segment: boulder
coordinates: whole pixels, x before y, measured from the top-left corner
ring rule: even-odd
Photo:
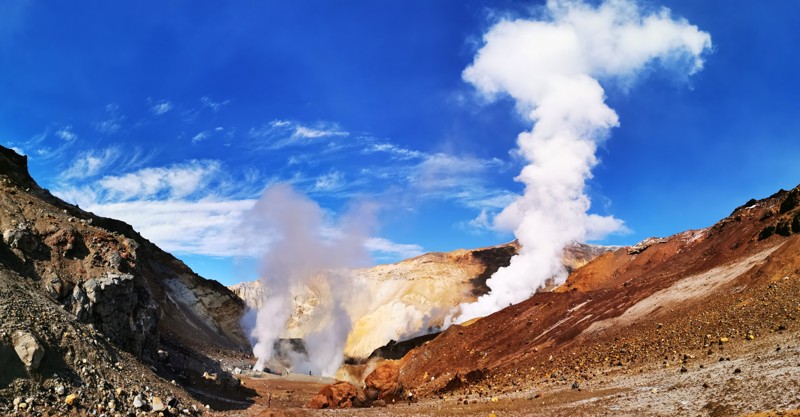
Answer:
[[[384,361],[371,373],[365,378],[365,393],[369,401],[373,401],[379,399],[389,403],[402,399],[404,390],[402,385],[398,380],[400,371],[399,364],[394,361]]]
[[[24,331],[16,331],[13,336],[13,343],[15,351],[25,366],[31,369],[37,369],[45,353],[44,349],[37,339],[30,333],[25,331]]]
[[[3,231],[3,239],[11,248],[20,250],[26,253],[30,253],[36,250],[40,244],[38,238],[32,227],[26,223],[21,223],[14,228]]]
[[[358,388],[351,384],[346,382],[339,382],[324,386],[317,395],[312,398],[308,405],[309,408],[320,409],[349,408],[366,406],[366,400],[363,393],[360,393]]]

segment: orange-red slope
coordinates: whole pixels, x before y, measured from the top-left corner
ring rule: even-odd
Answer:
[[[664,239],[658,239],[603,255],[572,274],[564,285],[550,293],[538,293],[525,302],[504,309],[469,326],[454,326],[432,341],[412,351],[404,358],[400,377],[403,383],[423,394],[449,389],[490,377],[497,383],[518,383],[553,371],[577,378],[591,378],[592,367],[637,363],[677,354],[676,350],[701,349],[707,334],[734,334],[750,331],[766,331],[779,325],[772,323],[791,319],[776,317],[791,309],[800,293],[800,287],[794,285],[800,277],[800,237],[791,226],[800,216],[800,186],[791,192],[781,192],[767,199],[738,208],[727,218],[707,229],[686,232]],[[775,298],[767,308],[743,311],[740,306],[771,297]],[[779,283],[783,292],[770,295],[771,282],[785,277],[791,280]]]

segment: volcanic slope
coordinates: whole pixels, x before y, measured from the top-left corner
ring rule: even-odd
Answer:
[[[774,346],[763,352],[765,340],[796,342],[800,328],[796,320],[800,312],[800,187],[758,201],[752,200],[734,210],[732,214],[709,228],[685,232],[664,239],[650,238],[634,246],[604,254],[571,274],[565,283],[551,292],[541,292],[524,301],[465,326],[453,326],[436,338],[412,351],[401,360],[399,381],[422,397],[454,392],[462,394],[511,393],[555,385],[588,386],[614,373],[643,372],[647,369],[673,369],[669,374],[688,373],[708,366],[707,361],[730,360],[730,352],[744,352],[757,359],[775,350]],[[705,396],[756,395],[754,403],[733,405],[721,415],[769,408],[768,401],[781,391],[797,398],[797,384],[768,389],[742,385],[734,391],[726,385],[705,391]],[[733,375],[711,375],[724,381]]]
[[[513,242],[506,244],[476,249],[459,249],[454,251],[428,253],[396,263],[355,270],[352,275],[353,288],[357,288],[359,302],[355,302],[351,314],[355,319],[345,350],[346,356],[356,359],[366,359],[377,349],[393,341],[403,340],[426,332],[427,328],[440,326],[451,309],[462,303],[472,301],[489,290],[485,281],[501,267],[507,266],[511,257],[518,252],[518,243]],[[301,338],[317,324],[311,320],[319,299],[325,296],[305,287],[293,300],[295,312],[289,322],[285,338]],[[615,248],[575,243],[564,251],[563,264],[570,270],[577,269],[596,257]],[[253,310],[262,306],[268,291],[258,281],[241,283],[230,287]]]
[[[149,242],[123,222],[100,217],[60,200],[38,186],[27,171],[27,158],[0,146],[0,227],[3,237],[0,247],[0,335],[0,412],[19,405],[11,402],[19,394],[23,402],[30,396],[35,402],[26,407],[65,407],[66,395],[76,392],[82,400],[73,403],[80,406],[96,400],[108,410],[109,395],[114,396],[116,411],[128,410],[138,392],[146,403],[155,395],[134,384],[152,387],[164,386],[153,370],[167,380],[173,379],[179,384],[191,381],[194,391],[203,389],[202,374],[206,371],[219,374],[219,381],[226,380],[219,364],[209,356],[223,352],[235,357],[250,349],[239,323],[244,306],[241,300],[219,283],[205,279],[192,272],[186,265]],[[40,359],[24,363],[22,351]],[[176,396],[188,397],[179,387],[172,386]],[[112,385],[126,393],[113,395]]]

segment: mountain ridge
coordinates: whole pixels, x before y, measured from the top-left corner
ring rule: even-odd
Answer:
[[[136,381],[122,376],[128,369],[143,368],[142,380],[169,390],[169,384],[159,384],[159,378],[173,379],[197,392],[215,387],[204,387],[201,376],[206,371],[218,372],[222,382],[224,373],[214,354],[225,351],[234,356],[250,349],[239,322],[244,307],[242,301],[220,283],[200,277],[175,257],[163,251],[124,222],[97,216],[59,199],[36,183],[27,171],[27,157],[0,146],[0,229],[3,238],[0,247],[0,279],[6,287],[19,289],[6,293],[3,301],[4,321],[0,326],[0,363],[17,364],[13,348],[21,346],[16,334],[26,334],[31,348],[43,355],[43,367],[18,368],[11,380],[0,380],[0,395],[4,397],[23,388],[19,384],[31,378],[57,381],[66,391],[77,390],[85,402],[96,400],[101,393],[87,381],[110,381],[127,386]],[[86,373],[86,356],[101,359],[92,373]],[[45,325],[36,325],[32,310],[50,319]],[[49,386],[45,383],[32,390],[30,395],[44,395]],[[188,403],[195,394],[189,395],[178,386],[172,386]],[[120,358],[123,370],[113,366],[113,357]],[[132,395],[118,398],[119,403],[134,400]],[[64,401],[52,403],[64,412]],[[58,376],[65,373],[73,376],[65,380]]]

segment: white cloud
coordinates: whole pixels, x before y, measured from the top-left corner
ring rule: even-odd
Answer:
[[[192,143],[198,143],[208,138],[209,136],[208,132],[204,131],[195,135],[191,140]]]
[[[162,115],[168,112],[173,109],[173,105],[169,100],[164,100],[157,103],[150,108],[151,112],[156,115]]]
[[[230,100],[225,100],[221,102],[214,102],[211,98],[207,96],[203,96],[200,100],[202,107],[209,108],[215,112],[219,111],[221,107],[226,105],[230,103]]]
[[[267,142],[263,144],[270,149],[278,149],[290,146],[304,146],[314,143],[323,138],[339,138],[348,137],[350,133],[342,129],[336,124],[321,122],[316,123],[312,126],[286,120],[274,120],[258,128],[251,128],[248,135],[253,139]]]
[[[393,261],[397,261],[418,256],[424,253],[424,249],[420,245],[414,244],[402,244],[396,243],[384,238],[376,237],[366,239],[365,246],[378,260],[387,259]]]
[[[480,214],[475,218],[469,221],[468,220],[468,225],[476,229],[491,229],[492,223],[486,210],[481,210]]]
[[[380,152],[389,154],[396,159],[401,160],[415,159],[424,157],[425,154],[419,151],[412,150],[395,145],[391,143],[380,143],[376,144],[372,144],[364,151],[370,153],[375,153]]]
[[[119,114],[119,105],[115,103],[111,103],[106,105],[105,109],[108,119],[95,123],[95,130],[103,134],[110,135],[119,131],[123,125],[121,124],[125,117]]]
[[[21,148],[12,146],[10,149],[14,150],[14,151],[20,155],[21,155],[25,156],[26,154]]]
[[[314,191],[333,191],[341,189],[345,185],[344,180],[344,175],[341,171],[333,170],[328,173],[318,176],[315,182],[314,187]]]
[[[443,189],[454,190],[459,190],[465,187],[473,187],[477,183],[483,182],[484,175],[489,168],[502,166],[502,162],[496,159],[486,160],[468,156],[458,156],[441,153],[427,155],[423,161],[415,167],[410,180],[424,189],[431,190],[439,190]]]
[[[121,127],[121,125],[117,119],[109,119],[95,124],[95,128],[99,133],[108,134],[113,134],[119,131]]]
[[[108,148],[99,152],[91,151],[85,152],[75,159],[71,165],[60,175],[62,179],[83,178],[88,178],[96,175],[104,168],[118,159],[121,154],[118,148]]]
[[[169,252],[217,256],[259,256],[267,246],[250,237],[245,243],[240,230],[245,218],[243,214],[251,209],[256,200],[235,197],[226,178],[227,174],[219,161],[199,160],[163,167],[151,167],[138,170],[124,175],[103,177],[89,185],[77,187],[67,187],[52,191],[55,195],[99,215],[119,219],[129,223],[144,236]],[[88,153],[75,161],[75,166],[92,167],[101,165],[102,154]],[[237,190],[248,189],[248,184],[238,184]],[[245,177],[252,179],[256,173]]]
[[[266,248],[266,243],[253,241],[252,236],[245,243],[240,232],[244,215],[255,205],[255,200],[245,200],[199,201],[165,200],[151,201],[132,201],[128,202],[81,205],[86,209],[99,215],[123,220],[131,224],[136,230],[168,252],[214,256],[260,256]]]
[[[218,161],[208,160],[196,160],[186,163],[173,165],[169,167],[145,168],[138,171],[120,176],[106,176],[99,180],[97,184],[108,200],[118,200],[151,199],[159,196],[173,198],[180,198],[190,196],[205,187],[214,180],[221,173],[221,165]]]
[[[72,125],[68,125],[63,128],[57,131],[56,130],[56,135],[63,140],[70,142],[71,142],[77,139],[78,137],[72,130]]]
[[[298,138],[315,138],[337,136],[347,137],[349,133],[344,131],[327,129],[322,128],[318,129],[300,125],[296,125],[293,137]]]

